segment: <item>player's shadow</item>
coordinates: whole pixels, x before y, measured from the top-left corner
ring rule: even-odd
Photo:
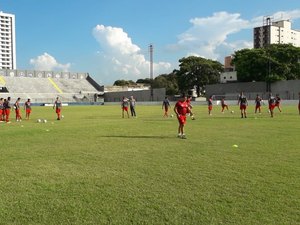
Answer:
[[[101,137],[114,138],[118,138],[133,139],[168,139],[173,138],[175,137],[165,136],[157,136],[151,135],[153,136],[139,135],[105,135],[107,136],[103,136]]]

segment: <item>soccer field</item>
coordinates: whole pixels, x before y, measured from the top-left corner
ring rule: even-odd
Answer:
[[[300,224],[300,140],[299,136],[300,120],[296,106],[284,106],[281,114],[275,109],[274,119],[270,117],[265,106],[262,115],[254,115],[254,107],[248,106],[248,119],[241,119],[237,106],[231,108],[235,113],[226,112],[222,114],[219,107],[214,107],[212,116],[208,116],[206,106],[196,106],[192,109],[196,115],[196,121],[188,118],[186,128],[187,139],[177,139],[177,118],[163,118],[162,106],[137,106],[136,110],[138,118],[121,118],[121,106],[105,106],[71,106],[63,108],[64,120],[56,121],[56,116],[52,107],[34,107],[30,121],[14,122],[10,124],[0,123],[1,148],[0,179],[0,224],[73,224],[228,224],[251,225],[256,224],[269,225]],[[47,119],[48,123],[36,123],[37,119]]]

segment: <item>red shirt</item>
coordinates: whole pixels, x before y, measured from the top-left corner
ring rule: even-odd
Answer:
[[[175,106],[177,110],[177,112],[181,115],[186,115],[188,111],[188,107],[189,107],[187,102],[186,101],[182,102],[183,101],[178,101]]]

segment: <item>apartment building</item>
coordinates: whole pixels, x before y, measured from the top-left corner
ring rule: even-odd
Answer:
[[[274,22],[272,22],[272,18],[268,17],[264,18],[264,25],[260,27],[255,27],[254,30],[254,42],[254,48],[260,48],[268,46],[270,44],[291,44],[296,47],[300,47],[300,30],[295,30],[291,28],[291,22],[288,20],[281,20]]]
[[[5,13],[1,11],[0,14],[0,69],[8,69],[15,70],[16,68],[16,45],[15,24],[15,15],[11,14]]]

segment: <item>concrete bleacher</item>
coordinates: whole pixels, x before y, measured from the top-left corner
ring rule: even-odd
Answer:
[[[58,95],[64,102],[71,102],[69,103],[79,102],[94,101],[94,95],[100,93],[86,78],[88,76],[62,76],[58,78],[57,75],[53,75],[45,74],[42,76],[29,76],[25,73],[19,76],[17,71],[13,75],[11,71],[0,71],[0,86],[5,88],[8,92],[0,92],[0,97],[4,98],[11,97],[13,101],[19,97],[21,98],[21,102],[25,102],[29,97],[33,103],[53,103]]]

